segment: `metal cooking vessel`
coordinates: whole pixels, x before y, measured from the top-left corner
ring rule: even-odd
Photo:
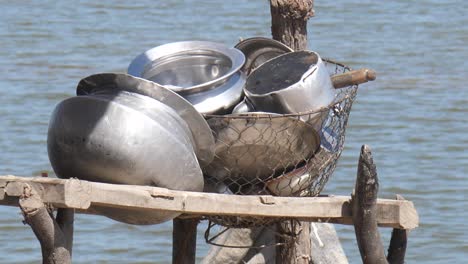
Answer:
[[[255,69],[264,63],[269,60],[285,53],[293,52],[294,50],[282,43],[278,41],[272,39],[260,37],[253,37],[241,41],[234,47],[240,50],[246,56],[246,61],[241,70],[248,75]]]
[[[202,173],[193,148],[193,137],[187,124],[173,109],[158,101],[139,94],[112,89],[101,90],[93,94],[69,98],[58,104],[52,115],[48,135],[48,154],[53,168],[59,178],[76,178],[92,181],[122,184],[158,186],[177,190],[202,191],[204,186]],[[101,208],[97,205],[92,208],[100,214],[128,224],[156,224],[176,218],[180,213],[162,212],[147,212],[136,209],[115,209]]]
[[[218,43],[205,41],[185,41],[166,44],[151,49],[136,57],[131,63],[128,68],[128,73],[134,76],[143,78],[154,82],[178,93],[191,102],[200,113],[207,114],[220,114],[225,113],[236,104],[240,101],[242,94],[242,89],[245,83],[245,76],[240,70],[245,61],[244,55],[238,50],[234,48],[230,48]]]
[[[333,102],[335,95],[335,90],[332,84],[330,76],[325,65],[317,53],[309,51],[299,51],[284,54],[269,61],[260,66],[249,75],[244,90],[246,98],[252,105],[255,111],[262,111],[287,114],[290,113],[297,113],[310,112],[322,110],[328,106]],[[306,115],[303,120],[320,130],[322,123],[328,115],[328,111],[323,111],[312,115]],[[236,106],[236,109],[242,109],[242,106]]]
[[[302,161],[309,159],[320,147],[320,137],[313,127],[297,119],[286,117],[279,117],[269,113],[246,113],[244,114],[230,115],[223,118],[215,117],[208,120],[210,126],[214,131],[216,140],[215,157],[212,163],[203,170],[205,174],[219,180],[242,181],[252,183],[257,179],[261,181],[272,177],[290,167],[294,167]]]
[[[48,133],[48,152],[51,163],[58,177],[63,178],[77,178],[85,180],[109,183],[156,186],[177,190],[198,191],[203,191],[203,176],[193,150],[191,134],[185,122],[169,107],[155,100],[141,95],[125,92],[89,95],[69,98],[59,103],[52,115]]]
[[[81,80],[77,87],[77,95],[88,95],[105,92],[112,91],[116,93],[120,91],[127,91],[133,93],[144,95],[163,103],[173,109],[185,122],[190,130],[194,140],[194,149],[201,166],[206,166],[213,160],[214,154],[214,139],[211,130],[203,116],[187,101],[177,94],[153,82],[132,76],[127,74],[111,73],[101,73],[89,76]]]

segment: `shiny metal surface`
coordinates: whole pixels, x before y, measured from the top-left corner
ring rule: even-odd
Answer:
[[[320,146],[320,137],[313,127],[299,120],[287,117],[279,117],[275,114],[269,113],[245,113],[241,114],[230,115],[225,118],[214,118],[207,120],[214,132],[216,140],[215,157],[212,163],[204,169],[204,174],[222,180],[227,179],[234,180],[238,177],[249,181],[257,179],[263,180],[274,176],[275,172],[283,170],[290,166],[294,166],[314,154]]]
[[[144,95],[159,101],[173,109],[186,123],[192,134],[194,142],[196,155],[202,167],[207,165],[213,160],[214,154],[214,139],[210,128],[202,115],[186,100],[177,94],[153,82],[132,76],[127,74],[109,73],[101,73],[86,77],[80,81],[77,87],[77,95],[86,95],[109,91],[110,90],[117,91],[126,91],[139,94]]]
[[[240,101],[243,92],[238,88],[243,86],[245,82],[245,77],[238,72],[245,62],[245,56],[238,50],[234,48],[230,48],[218,43],[205,41],[184,41],[166,44],[151,49],[136,57],[130,64],[128,68],[128,73],[134,76],[143,78],[154,82],[182,95],[192,103],[198,111],[204,114],[223,114],[231,107]],[[230,79],[235,77],[235,81]]]
[[[232,76],[223,84],[215,89],[204,92],[196,93],[183,96],[190,102],[194,105],[198,112],[205,114],[226,114],[230,112],[234,105],[238,103],[241,98],[243,94],[243,90],[246,81],[246,77],[244,73],[239,71]]]
[[[323,160],[332,159],[333,153],[326,149],[327,148],[320,147],[314,157],[305,164],[291,171],[276,178],[270,180],[265,184],[269,191],[276,195],[281,196],[296,196],[306,189],[310,188],[310,186],[313,182],[320,175],[320,171],[314,163],[316,163],[316,158],[319,157],[319,160]],[[324,167],[328,162],[323,162]]]
[[[267,61],[285,53],[291,52],[295,51],[283,43],[272,39],[260,37],[253,37],[241,41],[234,47],[238,49],[246,56],[246,61],[244,65],[241,70],[248,75],[255,69]]]
[[[263,111],[287,114],[288,113],[298,113],[319,110],[328,106],[333,100],[335,96],[335,90],[333,86],[328,72],[323,62],[317,53],[309,51],[300,51],[284,54],[265,63],[251,73],[247,79],[246,85],[244,89],[245,95],[252,104],[256,111]],[[319,131],[322,123],[326,118],[328,110],[308,117],[305,121],[312,125]]]
[[[191,144],[190,133],[183,120],[169,107],[153,99],[140,95],[118,92],[120,93],[72,97],[61,102],[55,109],[50,122],[48,136],[48,152],[51,163],[58,177],[65,178],[77,178],[85,180],[110,183],[155,186],[178,190],[199,191],[203,190],[203,177]]]
[[[250,112],[254,111],[254,108],[251,104],[247,99],[248,98],[244,98],[240,103],[236,105],[232,111],[232,114],[236,114],[241,113]]]

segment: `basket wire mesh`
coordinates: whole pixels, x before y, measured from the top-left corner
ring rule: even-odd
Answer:
[[[250,114],[230,116],[209,115],[205,116],[216,138],[215,159],[204,171],[206,191],[237,195],[265,195],[310,197],[319,195],[335,168],[344,146],[346,128],[350,111],[357,93],[358,85],[354,85],[343,88],[336,89],[336,98],[328,107],[313,111],[291,114]],[[267,226],[281,220],[249,217],[217,216],[210,216],[205,218],[221,226],[239,228],[244,227]],[[346,66],[331,60],[323,59],[330,75],[340,74],[351,70]],[[312,120],[320,125],[314,129],[308,124]]]

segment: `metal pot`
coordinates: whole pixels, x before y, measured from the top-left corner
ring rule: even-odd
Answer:
[[[193,150],[191,133],[184,121],[169,107],[158,101],[141,95],[123,92],[73,97],[65,100],[58,104],[52,116],[48,133],[48,152],[51,163],[58,177],[63,178],[77,178],[85,180],[108,183],[155,186],[177,190],[196,191],[203,191],[203,176]]]
[[[216,179],[237,182],[247,182],[251,183],[258,182],[271,178],[282,172],[289,167],[293,167],[305,160],[309,159],[318,149],[320,145],[320,139],[318,133],[309,125],[297,119],[286,117],[282,117],[269,113],[247,113],[218,117],[213,117],[207,121],[214,132],[216,140],[215,157],[212,163],[203,170],[205,174]]]
[[[248,75],[255,69],[264,63],[269,60],[285,53],[293,52],[293,49],[282,43],[278,41],[272,39],[260,37],[254,37],[243,40],[236,44],[235,48],[239,49],[246,56],[246,61],[241,70]]]
[[[154,82],[178,93],[191,102],[200,113],[207,114],[224,114],[240,101],[242,94],[242,89],[245,83],[245,76],[240,70],[245,61],[244,54],[235,48],[229,48],[219,43],[203,41],[185,41],[166,44],[151,49],[136,57],[128,67],[128,73],[134,76],[143,78]]]
[[[202,191],[204,185],[202,172],[194,152],[192,133],[184,120],[170,107],[149,97],[134,93],[112,89],[102,89],[93,94],[74,97],[65,100],[58,104],[52,115],[48,133],[48,154],[53,168],[59,178],[77,178],[85,180],[110,183],[155,186],[178,190],[195,191]],[[136,209],[117,209],[101,208],[97,205],[92,208],[100,214],[121,222],[132,224],[156,224],[176,218],[180,213],[164,212],[147,212]]]
[[[127,74],[109,73],[101,73],[86,77],[80,81],[77,87],[77,95],[90,95],[99,93],[112,91],[117,94],[120,90],[147,96],[160,102],[170,107],[184,120],[191,132],[194,142],[194,148],[199,162],[202,167],[207,165],[213,160],[214,154],[214,139],[211,130],[203,116],[187,101],[177,94],[153,82],[132,76]]]
[[[310,51],[299,51],[285,54],[266,62],[251,73],[248,78],[244,90],[246,98],[254,108],[249,111],[262,111],[287,114],[290,113],[298,113],[318,111],[322,110],[331,104],[335,96],[335,91],[326,67],[318,54]],[[328,111],[324,111],[309,115],[305,115],[304,120],[320,131],[322,123],[328,115]],[[238,105],[235,109],[246,109],[242,105]]]

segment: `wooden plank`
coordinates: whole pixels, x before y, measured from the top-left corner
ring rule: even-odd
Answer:
[[[38,193],[44,202],[59,208],[68,208],[81,209],[77,212],[83,212],[93,213],[93,205],[124,209],[131,208],[144,210],[161,210],[196,215],[211,215],[295,218],[303,221],[336,223],[341,224],[352,224],[352,211],[349,196],[303,197],[246,196],[193,192],[175,191],[156,187],[142,186],[120,185],[90,182],[73,179],[69,180],[46,178],[39,178],[8,176],[0,176],[0,189],[4,189],[5,195],[4,199],[0,200],[0,204],[7,205],[15,205],[11,198],[20,196],[20,187],[25,183],[31,185]],[[406,229],[412,229],[417,227],[419,218],[412,202],[405,200],[378,199],[376,209],[377,219],[379,226]]]

